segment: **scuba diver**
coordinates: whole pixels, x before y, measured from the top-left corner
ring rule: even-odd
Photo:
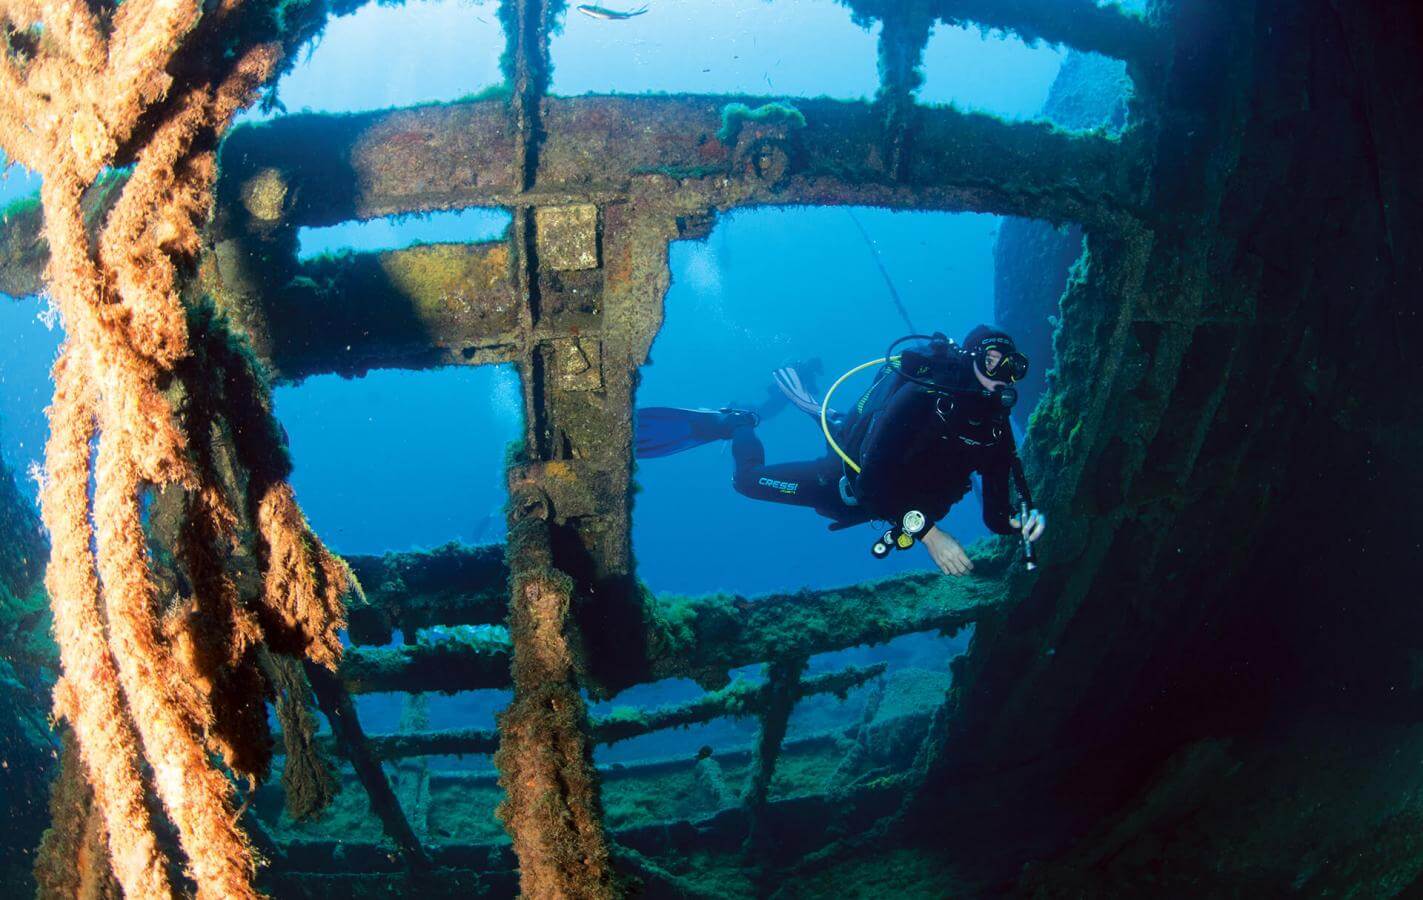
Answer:
[[[996,534],[1021,534],[1028,569],[1034,567],[1032,544],[1044,534],[1045,518],[1033,506],[1008,416],[1018,394],[1012,384],[1027,375],[1028,361],[1005,332],[980,324],[958,345],[943,335],[911,335],[894,342],[884,356],[845,372],[818,403],[794,367],[777,370],[774,381],[789,402],[821,423],[829,452],[819,459],[767,465],[763,446],[755,431],[761,417],[754,410],[689,410],[661,407],[638,410],[637,452],[642,458],[668,455],[715,440],[729,440],[734,463],[733,487],[751,499],[808,507],[830,520],[832,531],[876,520],[890,523],[871,548],[876,558],[922,543],[940,571],[959,577],[974,568],[960,543],[936,524],[971,488],[972,475],[979,475],[984,523]],[[851,375],[879,366],[876,380],[847,413],[836,413],[829,406],[834,393]],[[1010,494],[1014,484],[1019,494],[1016,509]]]

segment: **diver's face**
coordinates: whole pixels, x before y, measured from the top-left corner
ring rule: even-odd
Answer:
[[[993,391],[1006,386],[1006,381],[989,379],[975,361],[974,370],[975,375],[985,390]],[[984,361],[987,369],[995,369],[1004,356],[998,349],[989,348],[984,355]]]

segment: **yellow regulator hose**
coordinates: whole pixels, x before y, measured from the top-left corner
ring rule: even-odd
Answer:
[[[831,387],[827,392],[822,402],[820,414],[822,429],[830,448],[857,474],[861,472],[861,467],[845,453],[832,436],[828,421],[828,413],[831,399],[836,390],[850,377],[866,369],[884,364],[891,361],[892,357],[885,357],[866,362],[857,366],[844,373]]]

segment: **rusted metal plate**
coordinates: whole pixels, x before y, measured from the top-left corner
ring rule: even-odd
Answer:
[[[537,208],[535,212],[535,226],[540,264],[556,270],[580,270],[596,268],[599,264],[598,209],[592,203],[566,206]]]

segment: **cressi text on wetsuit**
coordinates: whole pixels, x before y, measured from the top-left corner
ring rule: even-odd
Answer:
[[[889,387],[878,407],[858,413],[875,417],[865,430],[858,454],[862,470],[853,486],[858,505],[848,505],[840,494],[840,478],[846,473],[842,461],[832,453],[821,459],[766,465],[763,446],[750,425],[735,429],[732,439],[735,490],[752,499],[809,507],[842,527],[872,520],[898,522],[909,509],[921,511],[930,523],[937,522],[970,490],[970,474],[981,474],[984,522],[991,531],[1001,534],[1017,533],[1007,522],[1013,512],[1009,487],[1014,446],[1006,411],[995,399],[981,395],[966,363],[956,378],[964,393],[940,393],[905,380]]]

